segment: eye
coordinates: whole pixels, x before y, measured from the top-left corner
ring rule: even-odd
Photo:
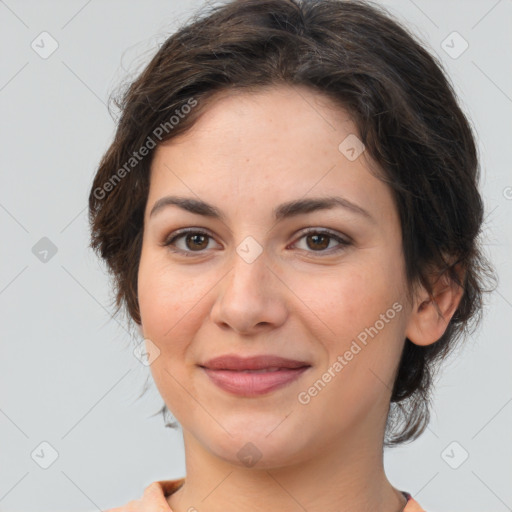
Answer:
[[[186,228],[173,233],[162,245],[169,248],[172,252],[181,254],[185,256],[193,256],[193,253],[201,253],[210,248],[209,243],[213,238],[209,233],[203,230],[195,228]],[[351,245],[351,241],[329,231],[312,228],[302,234],[298,241],[305,239],[306,243],[306,249],[299,248],[308,252],[325,253],[329,254],[336,253]],[[334,241],[338,243],[332,248],[331,244]],[[295,242],[292,246],[296,246],[299,242]],[[178,242],[182,242],[181,247]]]
[[[182,254],[186,256],[191,256],[191,253],[198,253],[203,252],[204,249],[208,249],[209,239],[213,240],[213,237],[205,231],[193,228],[185,229],[173,233],[173,236],[169,237],[162,245],[168,247],[173,252]],[[182,247],[179,247],[176,243],[179,239],[183,239]]]
[[[350,240],[344,238],[329,231],[316,229],[313,228],[303,233],[303,234],[299,239],[299,241],[303,239],[306,241],[306,249],[302,249],[309,252],[332,253],[336,253],[344,249],[351,244]],[[338,243],[333,248],[331,245],[332,240]],[[297,245],[296,241],[293,245]]]

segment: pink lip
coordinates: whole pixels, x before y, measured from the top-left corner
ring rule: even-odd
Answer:
[[[267,393],[282,387],[290,383],[299,377],[299,376],[310,367],[304,367],[295,369],[285,368],[275,371],[270,371],[258,373],[252,373],[240,371],[228,370],[212,370],[205,367],[204,370],[213,383],[226,391],[239,395],[248,396],[255,396]]]
[[[270,368],[299,368],[305,366],[310,366],[310,364],[304,361],[294,360],[272,355],[262,355],[243,358],[235,354],[227,354],[209,360],[200,365],[213,370],[235,370],[239,371],[246,370],[254,370]]]
[[[244,358],[234,355],[225,355],[208,361],[201,366],[212,382],[224,390],[234,394],[246,396],[254,396],[261,395],[282,387],[294,381],[311,366],[306,362],[268,355]],[[251,372],[246,370],[262,370],[269,369],[265,372]],[[271,367],[278,370],[270,371]]]

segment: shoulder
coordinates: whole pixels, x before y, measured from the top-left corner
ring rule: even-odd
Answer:
[[[420,504],[409,495],[408,496],[408,500],[403,512],[426,512],[420,505]]]
[[[138,499],[130,501],[123,506],[109,509],[103,512],[172,512],[166,499],[167,495],[168,496],[178,489],[184,483],[184,478],[181,479],[156,481],[147,486],[145,489],[142,497]]]

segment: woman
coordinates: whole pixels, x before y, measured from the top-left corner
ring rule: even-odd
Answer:
[[[100,163],[90,194],[91,245],[106,261],[114,279],[118,308],[124,306],[145,340],[146,358],[164,402],[183,428],[187,478],[154,482],[142,497],[114,511],[324,510],[341,512],[374,510],[415,512],[422,509],[409,493],[395,488],[384,475],[383,448],[415,439],[425,430],[429,417],[428,401],[433,373],[481,310],[485,262],[477,243],[484,212],[478,188],[478,164],[472,131],[438,62],[384,11],[364,2],[276,0],[240,0],[215,7],[171,36],[124,95],[116,137]]]

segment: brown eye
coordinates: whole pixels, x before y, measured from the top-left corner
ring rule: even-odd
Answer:
[[[207,248],[209,236],[201,234],[186,234],[185,237],[185,245],[192,250]]]
[[[193,253],[198,253],[205,252],[205,249],[208,249],[209,242],[214,238],[205,231],[188,229],[189,230],[183,230],[177,233],[173,233],[162,245],[168,247],[173,252],[189,256]]]
[[[309,248],[314,249],[326,249],[329,245],[329,241],[330,237],[323,234],[316,234],[312,235],[307,235],[306,240],[308,240],[307,244]],[[311,244],[308,242],[311,241]]]
[[[351,245],[351,241],[328,231],[322,230],[311,230],[303,234],[303,235],[295,244],[299,248],[311,253],[312,252],[330,254],[340,251]],[[306,247],[300,247],[300,243],[304,238]]]

